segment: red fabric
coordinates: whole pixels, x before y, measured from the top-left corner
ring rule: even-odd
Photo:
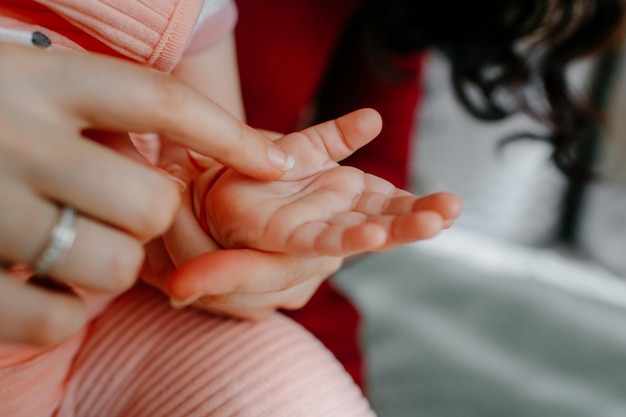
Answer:
[[[417,75],[421,73],[422,65],[422,56],[416,56],[404,59],[395,59],[394,63],[409,75],[397,80],[368,64],[368,59],[357,49],[358,39],[348,38],[339,48],[336,61],[329,74],[319,101],[319,120],[329,120],[359,108],[372,107],[381,114],[383,122],[383,130],[377,138],[345,160],[343,164],[357,167],[367,172],[386,179],[402,189],[408,187],[410,145],[413,131],[415,127],[415,116],[422,93]]]
[[[379,138],[344,162],[385,178],[402,187],[407,186],[409,148],[415,113],[421,94],[417,76],[402,82],[390,82],[368,67],[356,37],[343,35],[362,0],[238,0],[239,20],[236,30],[239,66],[247,120],[252,126],[280,132],[292,132],[311,120],[311,103],[318,102],[317,119],[327,120],[361,107],[373,107],[383,115],[384,128]],[[359,342],[359,314],[350,301],[327,282],[321,288],[305,308],[288,314],[315,334],[340,360],[359,385],[364,386],[362,353]],[[402,65],[418,74],[421,68],[421,57],[413,57],[403,61]]]
[[[253,126],[285,133],[293,131],[300,125],[308,106],[313,100],[322,82],[336,45],[347,22],[354,12],[360,0],[271,0],[267,1],[249,0],[238,0],[239,18],[236,30],[239,66],[247,120]]]

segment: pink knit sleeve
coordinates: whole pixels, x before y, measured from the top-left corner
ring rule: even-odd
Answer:
[[[125,0],[37,0],[37,2],[49,8],[92,36],[123,55],[161,71],[170,71],[181,57],[186,47],[203,5],[203,0],[139,0],[130,2]]]

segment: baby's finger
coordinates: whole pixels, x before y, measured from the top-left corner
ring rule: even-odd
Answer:
[[[171,297],[185,304],[198,300],[201,296],[210,295],[221,295],[235,293],[271,293],[283,291],[309,280],[322,280],[335,272],[341,266],[341,259],[330,257],[308,258],[301,258],[279,253],[262,252],[250,249],[239,249],[235,250],[222,250],[209,253],[193,258],[179,267],[170,277],[168,284],[168,292]],[[253,277],[250,271],[254,271]]]
[[[3,271],[0,271],[0,339],[13,342],[49,345],[63,341],[78,331],[85,321],[86,315],[83,304],[77,296],[60,292],[50,291],[19,281]]]
[[[369,220],[385,228],[388,232],[386,241],[375,250],[378,252],[387,251],[395,248],[403,244],[432,238],[442,231],[445,227],[446,223],[438,213],[433,211],[419,211],[398,216],[394,215],[387,215],[377,216]]]
[[[456,218],[461,214],[462,208],[462,202],[456,195],[449,193],[442,192],[421,197],[416,201],[412,207],[412,211],[432,211],[436,212],[446,221],[452,220]]]
[[[446,229],[452,226],[456,218],[461,214],[462,208],[462,203],[458,197],[449,193],[438,193],[421,197],[417,197],[410,195],[391,199],[385,207],[381,214],[398,216],[405,215],[410,213],[425,212],[437,213],[442,219],[442,229]],[[420,237],[418,240],[424,239]]]
[[[358,224],[330,224],[323,221],[309,222],[297,228],[289,237],[287,245],[292,253],[309,254],[313,253],[319,256],[347,256],[372,250],[383,244],[387,238],[387,231],[378,224],[363,221]]]
[[[448,220],[456,218],[461,213],[462,207],[461,201],[456,195],[448,193],[439,193],[428,195],[423,197],[419,197],[402,190],[397,190],[392,196],[378,192],[367,192],[362,194],[354,206],[353,210],[369,215],[376,215],[380,214],[393,215],[400,215],[418,211],[430,211],[437,212],[443,219]]]
[[[379,134],[382,127],[382,120],[379,114],[373,109],[360,109],[331,121],[319,124],[306,129],[296,134],[306,136],[311,142],[315,144],[332,159],[337,162],[342,160],[349,156],[355,151],[369,142]],[[277,142],[282,143],[284,139],[278,139]],[[288,135],[284,138],[288,138],[292,135]]]
[[[285,290],[272,293],[235,293],[224,295],[210,295],[201,297],[194,305],[195,307],[226,316],[249,320],[260,320],[265,318],[278,309],[295,310],[302,308],[310,300],[326,277],[321,276],[306,281],[289,288]]]

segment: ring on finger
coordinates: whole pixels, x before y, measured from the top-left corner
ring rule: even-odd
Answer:
[[[58,221],[52,229],[50,239],[47,245],[39,257],[34,264],[34,271],[36,275],[45,275],[54,266],[62,262],[71,248],[74,242],[76,234],[76,222],[77,214],[75,209],[69,206],[64,206],[62,210]]]

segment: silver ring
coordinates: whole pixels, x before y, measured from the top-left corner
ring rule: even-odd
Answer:
[[[75,225],[77,216],[75,209],[66,205],[62,210],[58,222],[52,229],[49,243],[35,263],[35,275],[45,275],[53,266],[62,262],[71,248],[74,242],[76,234],[76,229]]]

